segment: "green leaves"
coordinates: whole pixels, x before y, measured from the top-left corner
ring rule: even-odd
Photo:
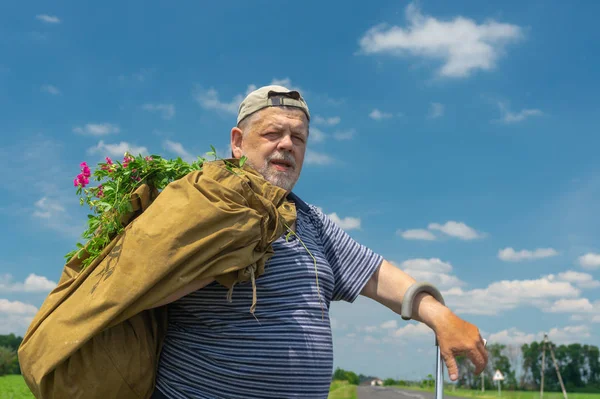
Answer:
[[[87,204],[93,213],[88,215],[87,228],[81,235],[88,241],[85,247],[82,243],[76,243],[77,249],[72,251],[65,255],[67,261],[77,254],[80,258],[84,251],[90,255],[81,263],[83,268],[89,266],[102,252],[109,243],[125,229],[122,221],[127,214],[133,211],[131,196],[139,186],[145,184],[160,191],[172,182],[180,179],[192,172],[201,170],[206,159],[199,156],[193,163],[188,163],[179,157],[172,159],[165,159],[156,154],[149,156],[133,156],[126,152],[122,161],[113,161],[107,157],[105,162],[100,163],[89,178],[100,183],[97,187],[89,187],[85,189],[79,185],[76,190],[76,195],[80,196],[80,205]],[[242,168],[247,159],[243,156],[238,166],[225,162],[227,169],[236,174],[235,168]],[[218,161],[216,148],[211,145],[211,151],[206,155],[213,156]]]

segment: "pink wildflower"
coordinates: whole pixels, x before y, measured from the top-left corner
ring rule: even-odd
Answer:
[[[149,162],[153,160],[154,159],[150,156],[146,156],[145,159],[145,160]]]
[[[83,176],[87,177],[91,176],[91,171],[86,162],[82,162],[80,165],[80,166],[82,173]]]
[[[123,158],[123,167],[127,168],[129,163],[130,162],[134,160],[135,159],[131,156],[127,155]]]
[[[106,159],[106,163],[109,165],[112,165],[113,163],[113,161],[108,157],[104,158]]]
[[[91,175],[91,171],[86,162],[82,162],[80,165],[81,174],[80,172],[76,177],[73,182],[75,187],[82,186],[80,187],[85,187],[89,182],[89,178]]]
[[[77,176],[78,182],[82,187],[85,187],[88,183],[89,185],[89,178],[83,174],[80,174]]]
[[[98,198],[102,198],[104,195],[103,190],[103,186],[101,185],[99,185],[98,188],[97,196]]]

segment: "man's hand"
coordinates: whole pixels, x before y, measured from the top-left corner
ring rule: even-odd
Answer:
[[[447,366],[450,379],[454,381],[458,379],[458,369],[455,356],[465,354],[475,366],[475,373],[479,374],[483,371],[488,360],[488,356],[482,339],[476,326],[461,319],[430,295],[425,293],[420,293],[414,298],[413,306],[412,319],[425,323],[435,332],[443,359]],[[361,292],[361,294],[378,302],[400,315],[404,294],[409,287],[416,282],[412,277],[390,263],[384,260],[382,264],[367,283]]]
[[[436,335],[442,356],[447,367],[449,376],[452,381],[458,380],[458,367],[454,356],[465,354],[475,366],[475,374],[478,375],[484,370],[488,360],[488,355],[483,340],[480,335],[478,328],[472,324],[460,318],[453,313],[449,311],[445,315],[434,322],[434,331]]]

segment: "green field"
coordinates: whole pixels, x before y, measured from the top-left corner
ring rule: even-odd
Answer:
[[[22,376],[18,375],[10,375],[6,376],[0,376],[0,399],[35,399],[33,395],[27,386]]]
[[[328,399],[357,399],[356,385],[351,385],[346,381],[333,381],[330,387],[330,391]]]
[[[483,394],[480,390],[454,389],[449,388],[444,390],[444,395],[466,398],[497,399],[499,398],[497,390],[486,390]],[[501,399],[539,399],[540,397],[539,391],[501,391]],[[568,399],[600,399],[600,393],[567,393]],[[563,399],[562,392],[544,392],[543,399]],[[396,388],[433,392],[433,389],[420,388],[412,386],[408,387],[404,386],[396,386]]]
[[[35,399],[20,375],[0,376],[0,399]],[[356,386],[348,384],[346,381],[334,381],[331,385],[328,399],[357,399]],[[486,391],[485,394],[478,390],[452,389],[446,389],[444,394],[448,396],[453,396],[467,398],[498,399],[498,392],[495,390]],[[539,392],[513,391],[502,391],[501,399],[539,399]],[[598,393],[568,393],[568,399],[600,399],[600,392]],[[544,399],[563,399],[562,393],[558,392],[544,392]],[[399,386],[396,388],[426,391],[433,391],[430,389],[423,389],[416,387]]]

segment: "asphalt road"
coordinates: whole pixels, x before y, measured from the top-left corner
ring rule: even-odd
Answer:
[[[357,389],[357,393],[358,399],[433,399],[434,395],[433,393],[386,387],[359,386]],[[444,399],[460,399],[456,397],[444,395]]]

